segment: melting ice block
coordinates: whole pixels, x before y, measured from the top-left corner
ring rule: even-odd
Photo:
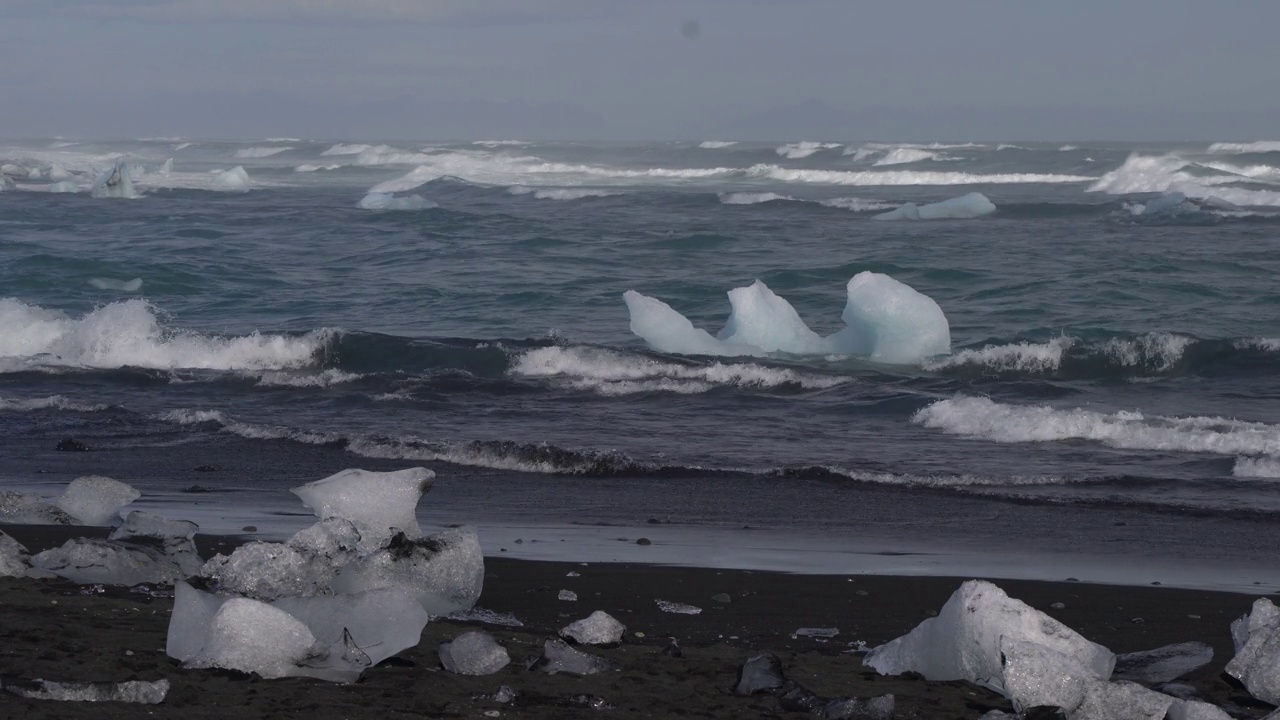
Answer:
[[[98,177],[91,190],[91,196],[95,198],[118,198],[131,199],[141,197],[134,189],[130,167],[125,161],[119,161],[109,170]]]
[[[338,646],[346,636],[368,659],[371,666],[402,651],[417,646],[429,617],[413,595],[400,588],[388,588],[356,594],[313,597],[286,597],[271,604],[305,623],[319,643],[327,647]]]
[[[621,642],[626,629],[624,625],[604,611],[596,611],[586,618],[575,621],[559,631],[560,636],[570,639],[579,644],[588,645],[615,645]]]
[[[402,533],[395,534],[386,547],[348,564],[330,584],[335,593],[352,593],[388,587],[401,587],[412,593],[426,611],[432,616],[442,616],[472,608],[482,592],[484,573],[483,553],[474,527],[462,527],[449,529],[420,540],[411,540]]]
[[[1162,683],[1169,682],[1208,664],[1213,659],[1213,648],[1205,643],[1193,641],[1164,646],[1148,651],[1117,655],[1114,678],[1154,683]]]
[[[1237,648],[1235,657],[1227,664],[1225,671],[1242,682],[1253,697],[1280,706],[1280,613],[1272,602],[1264,597],[1255,601],[1251,613],[1236,620],[1231,626],[1232,636]]]
[[[198,526],[184,521],[169,521],[141,512],[132,512],[122,527],[116,529],[107,540],[81,538],[69,540],[60,547],[41,552],[31,558],[32,566],[78,583],[99,583],[119,585],[135,585],[141,583],[170,584],[198,573],[201,562],[192,538]]]
[[[358,208],[372,210],[421,210],[435,208],[439,205],[416,194],[398,197],[386,193],[370,192],[359,201]]]
[[[26,576],[30,567],[30,559],[26,547],[10,536],[0,531],[0,577],[22,577]]]
[[[438,651],[441,663],[445,670],[457,674],[478,676],[492,674],[507,666],[510,662],[509,653],[490,635],[482,631],[471,631],[461,635],[450,642],[441,643]]]
[[[1000,642],[1005,664],[1003,674],[1005,690],[1020,713],[1039,706],[1061,707],[1070,720],[1161,720],[1176,699],[1127,681],[1111,682],[1096,676],[1093,670],[1072,657],[1037,643],[1006,637]]]
[[[140,497],[141,493],[128,484],[104,476],[85,476],[73,480],[55,502],[56,506],[76,518],[80,524],[91,526],[110,525],[119,519],[119,510]]]
[[[251,186],[251,181],[243,166],[237,166],[228,170],[218,172],[213,178],[212,185],[214,189],[227,192],[248,192]]]
[[[997,208],[984,194],[974,192],[962,196],[935,203],[918,206],[914,203],[907,203],[892,211],[873,216],[873,220],[922,220],[945,219],[964,219],[980,217],[993,213]]]
[[[1099,680],[1109,678],[1115,662],[1115,656],[1103,646],[1090,642],[1049,616],[1007,596],[1000,588],[986,581],[971,580],[962,584],[935,617],[927,619],[909,633],[870,651],[862,662],[882,674],[894,675],[912,671],[921,673],[926,679],[935,681],[966,680],[1007,695],[1003,682],[1000,646],[1002,638],[1031,642],[1071,658]]]
[[[1167,720],[1231,720],[1231,716],[1222,709],[1203,701],[1191,700],[1177,700],[1168,708]]]
[[[66,512],[48,503],[41,497],[34,495],[9,491],[0,491],[0,521],[15,524],[37,524],[70,525],[76,524],[77,520]]]
[[[320,519],[337,517],[351,521],[362,534],[361,549],[383,546],[398,530],[412,540],[421,536],[421,531],[416,519],[416,507],[421,497],[430,487],[435,474],[427,469],[419,467],[389,472],[378,472],[355,469],[347,469],[326,478],[291,489]]]
[[[328,518],[298,532],[285,543],[253,541],[236,548],[230,556],[220,554],[206,562],[200,570],[200,575],[213,581],[219,590],[239,593],[262,601],[287,596],[311,596],[328,591],[329,584],[346,565],[358,556],[361,534],[350,521],[339,518]]]
[[[75,682],[59,682],[40,679],[30,683],[7,683],[3,689],[19,696],[39,700],[97,702],[125,702],[143,704],[158,704],[164,701],[170,686],[169,681],[164,679],[153,682],[140,681],[83,683]]]
[[[530,665],[530,669],[539,669],[550,674],[562,673],[583,676],[615,670],[618,666],[604,658],[577,650],[560,640],[545,640],[543,654]]]
[[[867,355],[879,362],[900,364],[915,363],[950,351],[949,323],[940,307],[931,298],[888,276],[864,271],[847,283],[847,302],[842,317],[848,327],[825,338],[811,331],[791,305],[760,282],[728,292],[732,309],[724,329],[716,336],[693,326],[688,319],[661,301],[630,290],[623,294],[630,314],[630,329],[658,351],[674,353],[731,356],[775,353],[820,354],[833,353]]]

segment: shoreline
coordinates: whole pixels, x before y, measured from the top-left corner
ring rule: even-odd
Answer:
[[[858,642],[870,648],[904,634],[939,608],[966,577],[814,575],[656,565],[538,561],[489,556],[479,608],[515,615],[524,625],[516,629],[440,618],[429,623],[418,646],[366,672],[361,682],[346,686],[295,677],[268,681],[221,671],[185,670],[162,652],[172,600],[133,594],[123,587],[82,595],[83,587],[61,580],[0,579],[2,676],[69,681],[171,680],[172,688],[164,704],[149,706],[39,701],[3,696],[30,718],[127,717],[225,717],[232,707],[237,717],[481,717],[489,710],[506,717],[551,718],[595,711],[573,699],[586,694],[613,706],[608,717],[800,717],[780,710],[776,695],[735,696],[730,691],[742,662],[763,651],[777,653],[787,677],[823,697],[895,695],[898,718],[977,718],[990,709],[1011,709],[1002,697],[965,683],[879,676],[861,665]],[[1215,704],[1242,707],[1261,717],[1265,707],[1220,674],[1233,652],[1228,624],[1249,609],[1253,595],[1162,587],[993,579],[1003,590],[1119,654],[1190,640],[1206,642],[1214,648],[1214,661],[1181,680]],[[526,670],[522,661],[563,625],[603,609],[628,626],[628,636],[619,648],[587,651],[615,660],[622,670],[581,678]],[[508,648],[513,662],[494,676],[462,677],[438,669],[437,643],[481,626]],[[0,526],[35,553],[71,538],[105,534],[103,527]],[[247,538],[199,535],[201,555],[227,550]],[[700,606],[697,616],[661,612],[655,599]],[[796,637],[802,627],[835,627],[840,633],[832,639]],[[494,693],[507,684],[519,694],[510,705],[475,697]],[[662,653],[673,637],[684,651],[678,659]],[[576,603],[557,599],[565,589],[578,593]],[[723,592],[730,602],[711,599]]]

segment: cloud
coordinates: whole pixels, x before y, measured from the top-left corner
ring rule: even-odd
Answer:
[[[278,22],[294,24],[377,23],[411,23],[520,24],[590,12],[590,4],[585,0],[387,0],[74,0],[58,3],[40,2],[36,0],[0,0],[0,15],[10,10],[16,14],[51,14],[108,20],[115,19],[167,24],[188,24],[214,22]]]

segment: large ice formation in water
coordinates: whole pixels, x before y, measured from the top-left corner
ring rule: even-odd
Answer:
[[[888,221],[897,220],[967,219],[984,216],[995,212],[997,208],[984,194],[974,192],[962,196],[918,207],[915,203],[907,203],[891,211],[873,216],[874,220]]]
[[[1000,588],[986,581],[971,580],[962,584],[935,617],[927,619],[906,635],[873,649],[864,659],[864,664],[883,674],[894,675],[914,671],[933,681],[966,680],[1006,695],[1001,658],[1002,642],[1023,641],[1068,658],[1090,676],[1102,681],[1110,677],[1116,658],[1108,649],[1087,640],[1049,616],[1007,596]],[[1043,665],[1043,657],[1036,660]]]
[[[886,275],[863,271],[847,282],[847,302],[842,316],[847,328],[825,338],[811,331],[788,301],[775,294],[761,281],[728,292],[732,311],[722,331],[715,336],[694,326],[688,319],[661,301],[630,290],[623,294],[630,314],[630,329],[657,351],[682,354],[734,356],[781,352],[797,354],[863,354],[875,361],[894,364],[909,364],[950,352],[949,324],[939,305],[933,299]]]
[[[110,169],[98,177],[91,190],[91,196],[95,198],[125,198],[129,199],[141,197],[134,189],[130,166],[125,161],[119,161]]]

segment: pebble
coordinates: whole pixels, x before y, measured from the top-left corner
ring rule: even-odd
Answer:
[[[859,596],[869,596],[870,592],[863,590],[858,590],[854,593]]]
[[[578,597],[576,593],[570,590],[560,590],[558,595],[558,599],[562,601],[577,601]]]
[[[719,593],[710,597],[711,601],[719,603],[731,603],[731,596],[726,593]]]
[[[643,546],[648,546],[653,543],[647,538],[642,537],[637,540],[635,544]]]
[[[1060,602],[1056,602],[1050,605],[1051,609],[1056,609],[1060,610],[1066,607],[1064,603]]]

